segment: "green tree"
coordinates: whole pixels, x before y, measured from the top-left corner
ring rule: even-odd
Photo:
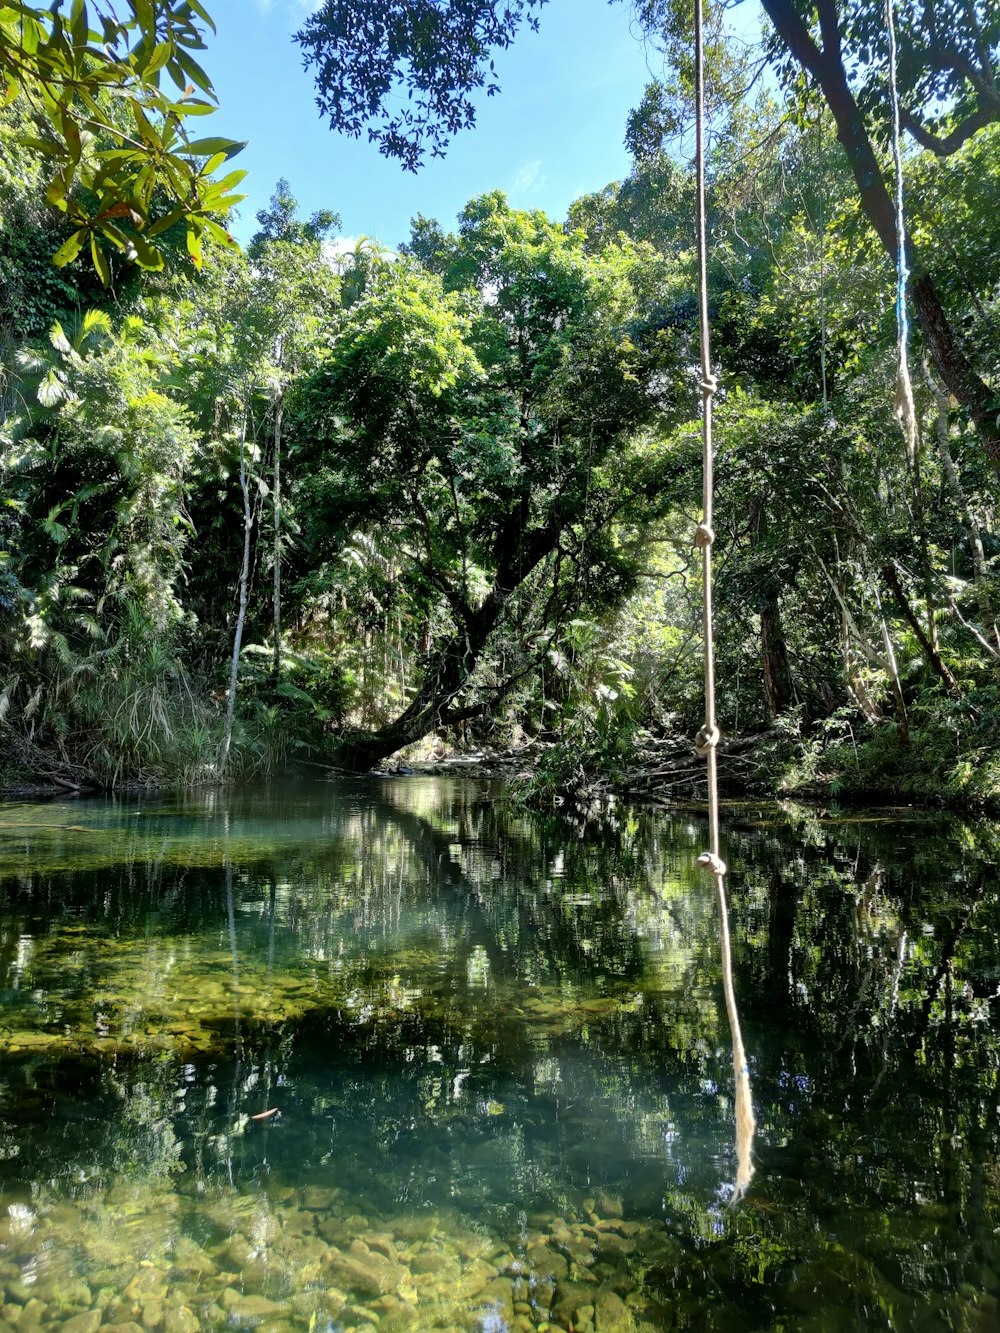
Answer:
[[[419,165],[424,138],[441,153],[451,133],[473,122],[467,94],[484,82],[483,65],[489,46],[510,44],[526,5],[506,5],[500,20],[490,0],[469,0],[441,14],[436,6],[401,0],[391,7],[347,4],[345,0],[330,0],[298,35],[316,69],[320,104],[334,127],[354,134],[381,118],[368,132],[384,151],[412,168]],[[887,37],[882,0],[846,6],[835,0],[761,0],[775,31],[769,55],[794,97],[801,91],[795,72],[798,66],[814,80],[831,112],[854,179],[861,208],[888,255],[897,258],[895,211],[882,168],[890,114],[881,72],[885,67]],[[907,0],[898,5],[900,89],[905,127],[920,145],[946,158],[1000,116],[1000,34],[988,0],[945,0],[930,6]],[[1000,471],[1000,427],[996,408],[997,391],[971,354],[938,292],[932,248],[913,245],[909,290],[928,351],[944,384],[971,417],[993,467]],[[671,132],[677,126],[677,104],[690,89],[691,11],[676,0],[634,0],[633,9],[646,34],[660,37],[679,74],[666,95],[649,95],[645,120]],[[724,43],[714,40],[710,54],[715,72],[736,68]],[[398,83],[417,95],[416,110],[390,110]],[[712,89],[729,102],[724,78],[715,81]]]
[[[442,156],[452,135],[475,124],[475,112],[469,93],[483,87],[490,96],[499,91],[490,52],[509,47],[522,20],[537,28],[534,13],[546,0],[506,0],[502,8],[493,0],[452,0],[446,6],[427,0],[324,0],[296,35],[308,67],[314,68],[318,106],[334,129],[359,137],[364,127],[385,155],[399,159],[408,170],[417,170],[429,144],[432,156]],[[406,102],[400,105],[399,90],[406,91]]]
[[[323,244],[332,229],[340,226],[340,218],[330,210],[316,211],[307,223],[297,220],[297,205],[286,179],[279,179],[268,209],[256,214],[260,229],[247,248],[254,279],[254,295],[261,335],[272,370],[272,490],[273,537],[272,554],[273,591],[272,605],[273,673],[276,685],[281,673],[283,525],[283,481],[282,472],[284,401],[287,386],[314,354],[325,323],[337,302],[339,284],[323,252]]]
[[[243,146],[228,138],[192,136],[191,127],[216,108],[210,79],[192,53],[204,50],[203,27],[214,26],[200,1],[133,0],[118,9],[106,0],[72,0],[67,13],[61,0],[47,8],[17,2],[0,6],[0,101],[6,105],[20,99],[29,110],[36,130],[25,142],[51,164],[45,189],[46,202],[66,215],[69,233],[55,254],[56,265],[67,265],[86,248],[103,284],[112,281],[106,246],[143,268],[157,270],[164,265],[163,237],[177,224],[183,225],[189,257],[198,266],[205,236],[229,246],[236,244],[219,221],[240,198],[232,192],[246,173],[233,171],[216,180],[215,172]],[[165,75],[174,88],[163,86]]]
[[[184,396],[197,421],[203,444],[189,491],[189,514],[201,540],[189,574],[188,606],[197,614],[207,636],[214,630],[227,635],[231,647],[226,727],[222,748],[224,770],[235,719],[240,660],[245,631],[262,629],[261,603],[251,585],[270,508],[273,587],[271,604],[276,673],[280,667],[281,564],[285,557],[289,525],[283,509],[282,458],[285,447],[283,400],[290,381],[313,366],[317,349],[338,305],[339,280],[323,253],[323,239],[338,219],[330,212],[319,214],[309,223],[298,223],[287,183],[280,182],[270,210],[260,213],[261,228],[244,255],[219,251],[207,262],[202,276],[192,281],[175,280],[174,289],[150,303],[171,360],[170,385]],[[235,622],[218,594],[220,570],[232,570],[234,550],[239,557],[231,578],[238,592]]]
[[[318,555],[353,532],[388,533],[405,566],[409,594],[422,609],[425,649],[419,685],[399,715],[375,733],[350,735],[343,743],[344,758],[363,768],[441,726],[488,713],[546,657],[555,628],[584,603],[613,606],[635,582],[637,550],[613,531],[632,523],[635,536],[665,504],[658,486],[670,472],[641,430],[671,412],[685,395],[680,366],[685,344],[676,332],[641,322],[643,297],[667,275],[646,248],[625,244],[588,257],[582,233],[568,234],[539,213],[517,213],[497,192],[472,201],[461,215],[458,235],[444,239],[442,278],[404,262],[371,261],[364,293],[349,309],[326,362],[296,393],[297,436],[305,470],[299,511],[312,511],[305,533]],[[500,636],[506,653],[482,669]]]

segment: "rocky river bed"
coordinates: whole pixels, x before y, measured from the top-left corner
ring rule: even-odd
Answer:
[[[192,1200],[175,1191],[149,1196],[124,1185],[100,1199],[43,1206],[12,1204],[0,1226],[0,1278],[7,1294],[0,1313],[0,1330],[60,1327],[70,1333],[163,1329],[165,1333],[191,1333],[198,1328],[335,1329],[348,1333],[375,1327],[390,1333],[413,1329],[526,1333],[648,1333],[677,1324],[676,1300],[668,1308],[647,1282],[647,1274],[662,1277],[682,1260],[680,1243],[662,1227],[624,1219],[620,1200],[603,1193],[582,1201],[580,1214],[531,1217],[504,1236],[470,1224],[455,1213],[362,1214],[341,1190],[313,1186],[245,1197],[222,1192]],[[695,1295],[686,1293],[691,1313]]]

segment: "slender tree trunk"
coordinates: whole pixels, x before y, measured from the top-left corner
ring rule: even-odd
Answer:
[[[891,635],[883,610],[877,587],[873,581],[872,590],[876,604],[877,614],[884,653],[884,666],[889,676],[891,689],[899,721],[902,742],[905,746],[909,743],[908,716]],[[852,629],[859,644],[870,660],[879,665],[877,656],[864,639],[851,613],[844,596],[822,559],[813,546],[813,551],[841,609],[845,625],[845,642],[849,645],[849,634]],[[861,705],[867,716],[872,716],[867,707]],[[866,696],[856,695],[861,703],[861,698]]]
[[[276,685],[280,679],[281,661],[281,575],[282,541],[281,445],[283,416],[283,393],[279,390],[274,413],[273,507],[274,523],[273,556],[273,674]]]
[[[939,645],[937,628],[933,573],[928,540],[922,476],[922,435],[919,431],[912,461],[912,478],[914,513],[914,522],[920,559],[927,624],[927,635],[932,651],[939,656]]]
[[[890,679],[890,684],[896,708],[900,729],[901,743],[907,747],[909,743],[909,729],[908,716],[892,638],[877,589],[873,582],[872,588],[875,598],[879,623],[885,654],[886,665]]]
[[[856,670],[854,650],[852,645],[851,620],[846,610],[846,606],[841,602],[841,647],[846,681],[850,692],[866,720],[873,723],[878,721],[881,715],[877,705],[872,701],[862,678]]]
[[[855,670],[852,637],[873,666],[879,665],[876,655],[861,633],[847,603],[844,591],[839,585],[814,547],[813,552],[838,604],[841,613],[842,631],[842,649],[846,681],[849,689],[867,720],[875,723],[881,715],[877,705],[872,701],[862,680]]]
[[[237,692],[238,669],[247,608],[251,545],[252,514],[246,465],[246,415],[244,417],[240,440],[240,457],[239,476],[243,503],[244,523],[244,536],[243,553],[239,584],[239,603],[232,655],[224,734],[218,769],[220,779],[225,776],[230,750]]]
[[[907,622],[910,626],[928,663],[950,693],[958,692],[958,682],[942,658],[936,644],[925,632],[911,606],[894,565],[890,562],[885,564],[881,570],[882,577]]]

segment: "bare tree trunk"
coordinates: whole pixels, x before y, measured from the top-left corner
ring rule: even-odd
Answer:
[[[866,720],[873,723],[878,721],[881,715],[877,705],[872,701],[862,678],[856,670],[851,635],[851,621],[845,605],[841,602],[841,644],[845,675],[849,691],[853,696]]]
[[[239,582],[239,605],[234,638],[224,734],[218,767],[218,776],[224,779],[229,757],[237,692],[237,682],[240,654],[248,601],[248,589],[250,562],[252,519],[246,461],[246,416],[245,414],[241,431],[239,476],[243,503],[244,521],[244,540],[242,564]]]
[[[877,588],[873,580],[872,589],[874,594],[890,683],[899,721],[901,742],[906,747],[909,743],[909,729],[908,716],[891,635]]]
[[[852,635],[863,653],[874,666],[880,665],[876,655],[861,632],[847,603],[845,593],[813,546],[813,553],[833,593],[841,612],[842,624],[842,648],[847,685],[867,720],[874,722],[882,716],[877,706],[871,699],[864,684],[854,667],[854,654],[852,646]]]
[[[281,444],[283,413],[283,392],[279,389],[275,407],[274,421],[273,500],[274,530],[273,551],[273,672],[275,683],[280,680],[281,658],[281,569],[282,547],[281,529],[282,511],[281,476]]]
[[[933,581],[933,573],[928,544],[926,514],[924,502],[921,459],[923,445],[922,432],[918,431],[915,449],[913,453],[911,475],[914,511],[913,518],[920,558],[927,623],[927,640],[936,659],[940,660]],[[937,671],[937,663],[932,663]]]

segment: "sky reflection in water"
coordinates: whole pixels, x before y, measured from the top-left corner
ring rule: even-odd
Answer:
[[[575,1333],[683,1328],[988,1328],[998,1326],[996,993],[1000,987],[995,829],[888,816],[817,817],[803,810],[725,810],[735,976],[757,1112],[756,1176],[744,1201],[729,1207],[734,1172],[732,1060],[721,988],[714,890],[693,864],[702,847],[698,817],[624,812],[612,826],[591,830],[506,809],[499,788],[445,779],[391,779],[132,801],[0,806],[0,983],[4,987],[0,1121],[0,1320],[22,1327],[67,1323],[78,1333],[117,1323],[179,1330],[219,1327],[443,1329],[560,1329]]]

